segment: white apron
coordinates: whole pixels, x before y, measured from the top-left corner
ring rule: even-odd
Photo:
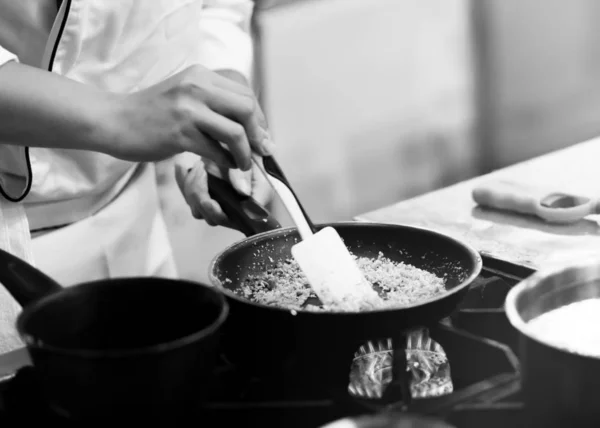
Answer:
[[[97,213],[85,219],[70,225],[33,238],[33,252],[38,268],[65,286],[71,286],[81,282],[105,278],[129,276],[152,276],[177,277],[171,246],[159,203],[154,164],[141,164],[130,182],[114,201]]]
[[[0,248],[30,263],[34,262],[31,250],[29,228],[27,220],[22,205],[18,203],[13,203],[0,198]],[[0,287],[0,354],[14,350],[23,346],[19,338],[15,328],[15,322],[21,308],[8,292],[2,287]]]
[[[178,277],[166,227],[159,204],[154,164],[142,164],[135,173],[130,183],[115,200],[98,213],[71,225],[49,232],[30,240],[29,226],[22,205],[0,199],[0,248],[32,264],[37,260],[36,267],[66,287],[85,281],[122,276],[142,276]],[[21,308],[4,287],[0,287],[0,355],[23,346],[15,329],[15,322]]]
[[[31,242],[28,222],[22,204],[0,200],[0,247],[33,265],[36,256],[40,262],[34,265],[66,287],[80,282],[111,277],[147,275],[176,278],[177,273],[165,223],[160,209],[154,168],[154,164],[143,164],[138,168],[131,182],[113,202],[96,214],[82,221],[35,238]],[[14,326],[21,307],[4,288],[0,286],[0,356],[24,347]],[[15,354],[14,358],[0,358],[0,376],[11,372],[14,367],[19,367],[24,357]]]

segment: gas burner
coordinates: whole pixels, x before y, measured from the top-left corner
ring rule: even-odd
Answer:
[[[407,335],[405,349],[407,363],[406,371],[410,378],[410,394],[412,398],[425,398],[446,395],[452,392],[453,386],[450,374],[448,360],[444,351],[440,345],[429,337],[429,332],[426,328],[413,331]],[[350,374],[350,382],[348,391],[351,396],[358,399],[382,399],[386,387],[392,382],[393,356],[394,352],[393,341],[389,339],[384,341],[370,342],[360,347],[355,355]]]
[[[458,428],[476,426],[497,427],[518,426],[521,413],[519,363],[517,356],[517,333],[508,323],[503,310],[504,299],[508,290],[530,272],[489,259],[484,259],[484,269],[455,313],[438,324],[394,339],[357,344],[353,367],[343,396],[331,396],[327,385],[313,382],[309,387],[299,380],[293,364],[284,373],[274,372],[272,377],[254,376],[224,359],[215,373],[216,383],[209,400],[195,409],[189,417],[203,421],[203,426],[227,426],[241,422],[245,425],[259,424],[263,427],[318,427],[338,419],[367,414],[393,414],[401,412],[439,418]],[[0,380],[0,426],[5,427],[54,422],[60,423],[62,427],[89,426],[57,415],[45,406],[37,388],[34,369],[27,367],[22,369],[11,379]],[[181,426],[173,415],[167,415],[163,425],[153,418],[151,426]],[[396,350],[395,343],[400,343],[400,351]],[[144,419],[141,414],[135,424]]]

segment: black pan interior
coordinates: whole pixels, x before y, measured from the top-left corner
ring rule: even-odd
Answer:
[[[421,229],[403,226],[362,223],[343,223],[333,225],[340,235],[351,252],[356,256],[375,258],[381,253],[393,261],[406,263],[433,273],[445,279],[446,289],[450,290],[461,284],[475,270],[475,261],[471,252],[459,242],[440,234]],[[255,275],[274,267],[280,262],[291,258],[291,247],[300,239],[294,229],[287,229],[279,232],[260,235],[237,244],[224,253],[221,258],[216,260],[214,273],[224,288],[233,291],[240,288],[244,280],[250,275]]]
[[[32,309],[20,322],[20,329],[43,345],[58,347],[65,349],[108,350],[131,350],[170,342],[202,331],[217,321],[223,309],[222,297],[211,288],[191,282],[152,278],[125,278],[88,283],[64,290],[34,303]]]

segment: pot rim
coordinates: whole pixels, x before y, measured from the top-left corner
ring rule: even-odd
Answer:
[[[578,259],[566,261],[553,266],[540,269],[510,289],[505,300],[505,312],[509,321],[514,328],[529,338],[545,345],[562,351],[572,353],[562,348],[558,347],[547,341],[542,339],[537,335],[533,333],[528,324],[521,315],[517,307],[518,300],[523,293],[536,287],[544,281],[550,278],[564,273],[569,271],[594,267],[600,267],[600,257],[597,255],[589,255]],[[600,279],[600,274],[597,278]]]
[[[104,279],[82,283],[62,290],[44,297],[30,304],[22,311],[17,320],[17,330],[27,348],[46,351],[65,356],[84,358],[126,358],[166,352],[182,348],[212,335],[220,329],[228,317],[229,313],[229,305],[223,293],[216,288],[199,282],[187,280],[152,277],[124,277],[111,280]],[[127,282],[136,283],[141,279],[145,281],[171,282],[173,287],[177,287],[177,284],[191,285],[199,287],[216,296],[220,310],[218,316],[203,328],[192,333],[169,341],[133,348],[103,350],[99,349],[73,348],[48,344],[37,340],[37,337],[27,332],[25,325],[29,318],[41,308],[46,306],[68,294],[84,292],[83,287],[96,287],[125,286]]]

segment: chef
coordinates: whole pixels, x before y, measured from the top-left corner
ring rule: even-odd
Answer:
[[[193,215],[212,225],[227,225],[227,219],[216,202],[208,196],[206,171],[228,178],[241,193],[251,194],[265,204],[270,196],[267,183],[254,171],[251,157],[272,154],[273,148],[262,111],[248,86],[252,55],[249,25],[253,4],[251,0],[175,0],[163,1],[129,0],[0,0],[0,247],[32,263],[65,285],[108,277],[142,275],[176,276],[173,256],[159,204],[154,162],[174,158],[174,174]],[[20,346],[12,325],[20,308],[0,286],[0,353]]]

